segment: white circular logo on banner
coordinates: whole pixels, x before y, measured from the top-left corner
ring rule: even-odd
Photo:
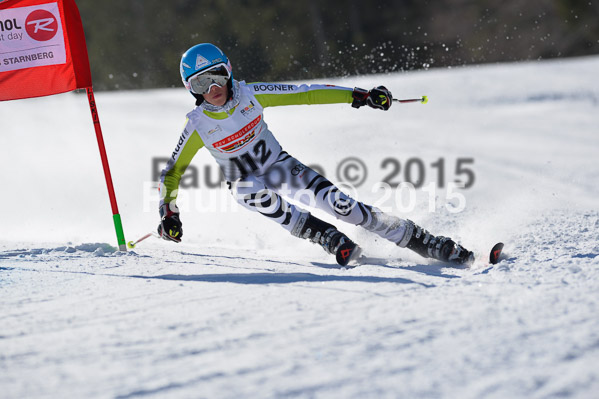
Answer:
[[[51,12],[44,10],[35,10],[26,17],[25,28],[29,36],[36,41],[47,41],[52,39],[58,31],[58,23],[55,17]]]

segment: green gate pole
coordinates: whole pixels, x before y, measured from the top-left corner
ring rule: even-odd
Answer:
[[[104,142],[97,109],[92,87],[87,87],[86,90],[93,121],[101,158],[109,196],[113,215],[113,219],[116,232],[119,250],[126,252],[127,248],[123,230],[122,223],[118,208],[114,189]]]

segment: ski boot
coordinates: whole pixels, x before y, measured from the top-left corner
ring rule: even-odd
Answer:
[[[314,243],[318,244],[328,253],[335,255],[337,263],[342,266],[347,266],[350,262],[358,257],[362,250],[343,233],[338,231],[336,227],[313,216],[308,213],[302,217],[291,234],[301,238],[308,239]]]
[[[428,231],[408,220],[407,229],[404,237],[398,244],[398,246],[408,248],[426,258],[432,258],[441,261],[461,265],[471,265],[474,261],[474,254],[447,237],[431,235]]]

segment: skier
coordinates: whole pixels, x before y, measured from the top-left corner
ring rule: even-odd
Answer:
[[[424,257],[457,264],[468,264],[474,260],[473,254],[447,237],[435,236],[412,222],[385,213],[374,207],[355,200],[339,190],[333,183],[283,150],[263,119],[263,109],[272,106],[311,104],[351,103],[355,109],[365,105],[387,111],[392,104],[392,95],[383,85],[369,90],[326,85],[300,85],[264,83],[248,83],[233,79],[231,63],[225,54],[213,44],[203,43],[192,47],[183,54],[180,65],[180,73],[184,85],[196,99],[196,107],[187,114],[187,121],[177,145],[161,175],[160,188],[161,198],[159,212],[161,220],[157,231],[166,240],[180,242],[183,233],[179,210],[176,205],[176,195],[181,177],[199,149],[205,146],[220,166],[228,185],[238,202],[247,209],[258,212],[278,223],[294,236],[307,239],[322,246],[326,252],[335,255],[338,263],[344,267],[359,256],[360,248],[336,227],[312,215],[307,211],[286,201],[282,193],[321,210],[345,222],[360,226],[402,247],[409,248]]]

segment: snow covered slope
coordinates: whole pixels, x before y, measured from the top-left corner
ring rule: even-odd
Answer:
[[[599,161],[599,104],[598,57],[484,66],[332,80],[325,83],[365,87],[384,84],[399,98],[429,95],[429,104],[395,104],[388,113],[339,105],[268,108],[264,116],[285,149],[305,163],[318,166],[335,182],[350,158],[360,158],[368,172],[355,196],[422,224],[435,234],[450,235],[481,254],[497,241],[506,242],[507,257],[494,267],[480,260],[470,269],[454,269],[425,261],[350,226],[337,225],[364,246],[371,263],[350,270],[340,269],[320,248],[289,236],[270,221],[236,207],[226,190],[206,187],[205,170],[213,183],[219,174],[204,150],[194,160],[199,180],[180,194],[185,241],[177,245],[150,238],[128,253],[114,252],[116,241],[96,144],[85,97],[76,93],[0,104],[0,153],[3,159],[0,237],[0,397],[336,397],[593,398],[599,390]],[[137,92],[98,93],[97,101],[127,240],[133,240],[156,228],[157,198],[153,182],[153,160],[170,156],[193,100],[183,88]],[[397,183],[408,177],[415,182],[421,166],[424,176],[413,207],[406,192],[395,202],[395,192],[372,189],[381,180]],[[470,181],[472,187],[457,191],[448,186],[453,180]],[[356,179],[358,169],[349,167],[345,176]],[[451,211],[464,204],[462,213]]]

